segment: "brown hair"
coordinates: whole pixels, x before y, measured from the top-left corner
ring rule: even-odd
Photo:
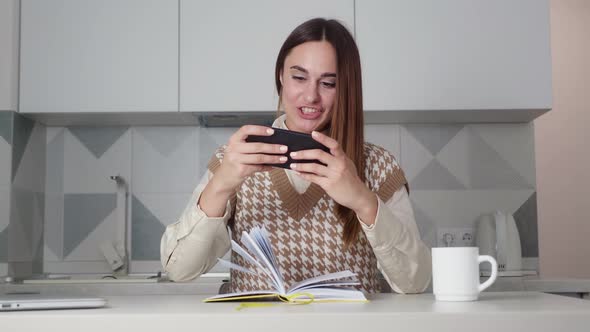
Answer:
[[[362,91],[361,68],[359,52],[353,37],[347,29],[342,24],[335,20],[329,20],[321,18],[316,18],[306,21],[294,29],[282,45],[277,58],[275,70],[275,82],[279,98],[279,109],[281,104],[282,85],[280,79],[286,57],[294,47],[309,41],[327,41],[333,46],[336,52],[337,62],[336,89],[336,98],[330,122],[329,135],[339,143],[342,149],[353,162],[356,167],[357,173],[361,180],[365,182],[364,131],[364,124],[362,104]],[[354,211],[342,205],[337,205],[337,212],[344,224],[342,238],[347,248],[357,240],[361,227],[355,216]]]

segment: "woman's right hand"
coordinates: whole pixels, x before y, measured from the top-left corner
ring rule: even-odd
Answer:
[[[246,138],[250,135],[271,136],[274,131],[269,127],[254,125],[245,125],[236,131],[230,138],[224,153],[223,160],[214,177],[219,186],[226,192],[232,192],[249,176],[256,172],[269,170],[272,167],[263,164],[277,164],[286,162],[288,158],[284,155],[287,151],[288,147],[284,145],[252,142],[245,142]]]

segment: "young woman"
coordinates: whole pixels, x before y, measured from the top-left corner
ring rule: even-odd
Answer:
[[[245,142],[247,135],[271,135],[273,130],[262,126],[245,125],[232,135],[227,145],[219,148],[211,160],[208,171],[194,193],[178,222],[168,226],[161,242],[161,258],[163,266],[172,281],[191,280],[208,271],[230,248],[228,224],[237,243],[242,232],[262,224],[268,231],[287,287],[298,281],[315,276],[348,269],[358,274],[363,291],[371,293],[380,291],[378,276],[379,270],[395,292],[417,293],[425,290],[431,279],[431,262],[429,249],[420,239],[408,194],[407,182],[401,169],[392,155],[383,148],[364,142],[360,57],[354,39],[347,29],[337,21],[317,18],[303,23],[290,34],[280,50],[276,63],[275,78],[279,99],[279,111],[285,111],[274,122],[273,127],[311,134],[313,138],[330,149],[329,153],[319,150],[306,150],[290,154],[293,159],[316,159],[325,164],[293,163],[290,170],[263,166],[270,163],[285,163],[287,147],[270,144]],[[264,279],[232,269],[230,287],[231,292],[265,289],[272,289]],[[250,266],[238,255],[232,253],[232,261],[243,266]]]

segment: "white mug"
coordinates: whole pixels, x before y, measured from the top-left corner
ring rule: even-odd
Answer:
[[[441,301],[473,301],[477,300],[481,292],[493,284],[497,277],[498,267],[496,260],[492,257],[487,255],[479,255],[479,247],[442,247],[440,248],[432,248],[432,260],[433,290],[436,300]],[[491,275],[485,282],[480,284],[479,264],[483,262],[487,262],[491,263]]]

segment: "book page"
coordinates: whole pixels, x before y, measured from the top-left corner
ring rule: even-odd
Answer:
[[[227,268],[232,269],[251,274],[255,275],[259,275],[259,273],[252,271],[246,268],[226,260],[219,258],[218,259],[218,263],[222,266]]]
[[[275,291],[265,290],[259,291],[253,291],[232,293],[222,294],[216,295],[205,299],[205,302],[214,302],[220,300],[244,300],[264,298],[278,298],[279,294],[278,295]]]
[[[269,269],[273,276],[272,281],[274,281],[277,286],[277,291],[281,294],[285,294],[286,291],[284,285],[282,278],[273,267],[268,258],[254,240],[250,236],[247,232],[243,231],[241,240],[243,244]]]
[[[317,288],[324,288],[343,289],[340,287],[346,287],[357,286],[361,284],[360,282],[350,281],[341,281],[339,282],[329,282],[317,284],[314,284],[301,287],[298,288],[294,291],[289,292],[289,293],[298,292],[305,292],[306,289]]]
[[[273,277],[269,270],[261,265],[261,263],[255,259],[244,249],[237,243],[233,240],[231,240],[231,247],[233,251],[234,251],[244,259],[260,269],[261,270],[266,274],[266,276],[272,279]],[[277,287],[276,283],[272,283]]]
[[[283,276],[282,275],[280,271],[280,267],[277,259],[272,248],[270,240],[270,236],[265,228],[263,227],[264,228],[255,229],[253,230],[254,234],[259,235],[261,235],[258,237],[262,240],[261,242],[264,246],[268,252],[268,256],[270,259],[271,264],[272,262],[273,267],[279,276]]]
[[[313,296],[314,302],[331,301],[367,301],[367,300],[363,292],[355,289],[345,289],[323,288],[311,288],[306,290],[302,293],[308,293]],[[309,298],[301,296],[300,301],[304,301]],[[298,299],[294,300],[298,302]]]
[[[358,281],[356,274],[348,270],[339,272],[333,273],[318,276],[313,278],[307,279],[295,284],[289,289],[288,293],[292,293],[305,286],[310,285],[318,284],[326,281],[333,280],[343,279],[348,278],[352,280],[345,280],[349,282],[352,281]]]

